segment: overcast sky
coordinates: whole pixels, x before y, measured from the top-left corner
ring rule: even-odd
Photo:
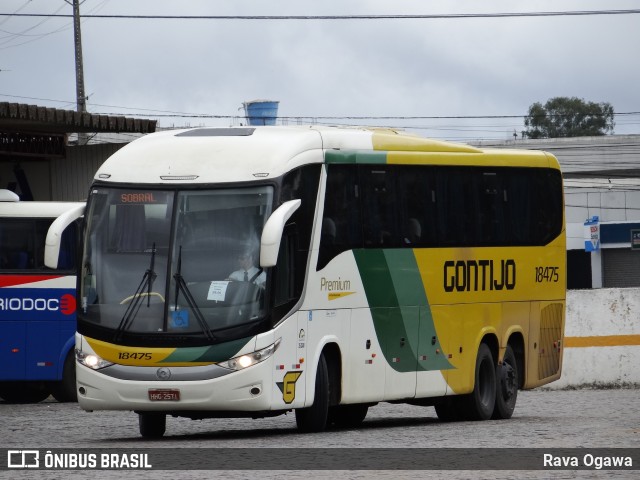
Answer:
[[[480,18],[341,20],[140,19],[86,18],[82,21],[84,72],[88,111],[158,119],[160,127],[191,125],[225,126],[240,123],[242,102],[258,99],[279,100],[281,117],[422,117],[525,116],[531,103],[559,96],[576,96],[588,101],[612,103],[616,113],[640,112],[640,14],[611,15]],[[80,7],[83,15],[181,15],[185,16],[284,15],[413,15],[611,10],[640,9],[639,0],[588,1],[584,0],[499,1],[345,0],[84,0]],[[75,73],[72,18],[2,16],[0,20],[0,101],[26,103],[75,110]],[[372,124],[399,127],[430,137],[455,140],[506,139],[524,129],[522,118],[454,119],[377,119],[319,118],[318,123]],[[63,0],[1,0],[1,14],[72,14],[72,7]],[[615,134],[640,133],[640,114],[616,116]],[[182,114],[166,117],[168,111]]]

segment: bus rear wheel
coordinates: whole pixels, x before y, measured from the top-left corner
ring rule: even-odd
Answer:
[[[494,410],[496,398],[496,367],[493,356],[489,347],[485,343],[481,343],[478,350],[475,371],[475,379],[474,390],[462,400],[465,407],[464,410],[465,417],[470,420],[486,420],[491,418]]]
[[[315,384],[315,394],[313,404],[309,407],[298,409],[295,410],[295,415],[297,427],[300,432],[307,433],[325,431],[328,421],[330,391],[328,370],[324,352],[320,357],[317,369]]]
[[[516,358],[512,348],[507,345],[503,359],[502,364],[497,366],[496,374],[497,378],[496,385],[496,400],[492,418],[497,419],[507,419],[511,418],[515,408],[519,383],[519,379]]]
[[[139,420],[139,430],[142,437],[147,438],[161,438],[164,434],[166,430],[166,414],[154,412],[138,412]]]

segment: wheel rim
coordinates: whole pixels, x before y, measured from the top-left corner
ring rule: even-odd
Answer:
[[[516,386],[515,370],[510,364],[505,362],[502,366],[501,371],[501,392],[502,396],[505,400],[509,400],[514,394],[517,387]]]

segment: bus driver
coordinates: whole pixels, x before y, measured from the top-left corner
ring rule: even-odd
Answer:
[[[255,266],[253,260],[253,255],[249,252],[242,252],[238,257],[239,269],[233,272],[229,275],[228,280],[239,281],[244,281],[253,283],[263,288],[265,287],[266,276],[264,270]]]

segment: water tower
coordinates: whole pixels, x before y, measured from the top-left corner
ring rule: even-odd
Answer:
[[[268,125],[275,125],[278,111],[279,101],[263,100],[252,100],[254,101],[244,102],[243,105],[246,119],[249,126]]]

